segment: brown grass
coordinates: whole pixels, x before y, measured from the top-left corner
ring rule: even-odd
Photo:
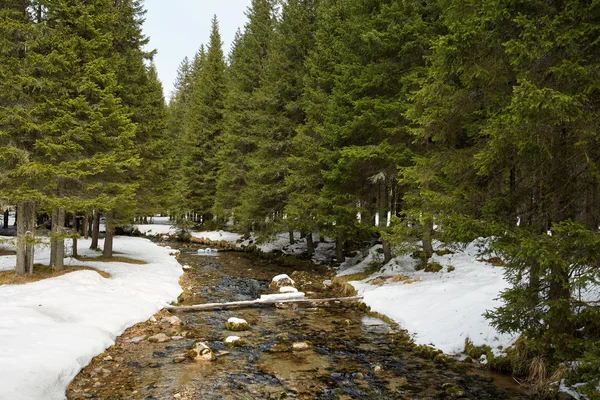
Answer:
[[[339,296],[342,297],[346,297],[353,296],[357,295],[357,292],[352,285],[347,282],[353,279],[345,279],[349,276],[344,276],[342,277],[334,277],[332,280],[331,290]]]
[[[120,262],[132,264],[142,265],[147,264],[147,262],[140,260],[120,256],[106,257],[101,256],[99,257],[84,257],[80,256],[75,258],[80,261],[106,262]]]
[[[16,253],[15,251],[7,250],[1,250],[0,248],[0,256],[3,256],[16,255]]]
[[[65,266],[65,269],[61,271],[54,271],[51,267],[38,264],[34,264],[34,271],[33,275],[16,275],[14,271],[6,271],[0,272],[0,285],[19,284],[24,284],[38,281],[63,275],[76,271],[87,270],[95,271],[104,278],[110,278],[110,274],[106,273],[106,272],[83,266]]]
[[[392,276],[392,282],[398,283],[396,282],[402,282],[405,284],[410,284],[422,280],[421,277],[416,277],[410,278],[406,276],[400,275],[396,275]]]

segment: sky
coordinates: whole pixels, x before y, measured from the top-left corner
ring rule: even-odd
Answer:
[[[172,92],[178,66],[186,55],[191,59],[198,50],[201,44],[208,44],[210,33],[212,16],[216,15],[219,22],[219,29],[222,37],[224,54],[229,54],[230,46],[238,28],[243,28],[246,21],[245,13],[252,0],[145,0],[146,20],[143,26],[145,35],[150,37],[149,49],[154,49],[158,51],[154,60],[167,100]]]

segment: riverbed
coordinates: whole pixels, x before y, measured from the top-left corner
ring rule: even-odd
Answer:
[[[116,340],[116,344],[97,357],[74,380],[66,394],[69,399],[317,399],[525,399],[525,395],[510,378],[491,375],[472,365],[413,345],[405,331],[372,315],[357,303],[290,305],[183,313],[169,313],[163,310],[152,319],[129,329]],[[181,282],[185,292],[178,301],[180,305],[250,300],[274,292],[268,288],[273,276],[284,273],[300,277],[296,285],[314,299],[337,296],[323,285],[324,272],[307,264],[284,266],[280,262],[262,259],[254,255],[236,252],[197,253],[199,246],[181,245],[180,264],[189,266]],[[207,343],[215,355],[214,361],[197,361],[187,356],[198,340]],[[231,317],[244,318],[250,325],[250,330],[232,333],[225,329],[225,323]],[[241,336],[247,345],[241,347],[227,347],[223,342],[228,335]],[[161,343],[150,342],[147,338],[163,332],[170,339]],[[182,322],[173,324],[168,318],[175,314]]]

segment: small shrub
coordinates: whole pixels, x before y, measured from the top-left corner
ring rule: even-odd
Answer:
[[[435,262],[430,262],[429,264],[428,262],[424,269],[425,272],[431,272],[433,273],[441,271],[443,268],[439,263]]]

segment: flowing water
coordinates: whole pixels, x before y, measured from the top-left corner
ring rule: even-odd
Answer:
[[[197,312],[177,314],[184,323],[174,327],[161,322],[151,323],[140,324],[124,334],[111,349],[99,357],[79,375],[69,389],[67,398],[144,399],[450,399],[457,398],[480,399],[516,399],[527,398],[513,385],[494,386],[492,377],[466,364],[414,349],[404,332],[368,314],[355,304],[329,304],[327,305],[294,305]],[[182,305],[257,299],[261,294],[272,293],[268,287],[273,276],[303,269],[286,267],[242,253],[224,252],[213,255],[194,254],[194,248],[189,248],[178,258],[182,264],[191,266],[183,281],[185,292],[179,300]],[[322,284],[323,276],[305,265],[302,285],[313,298],[335,297]],[[207,342],[217,357],[214,361],[195,361],[184,356],[198,340]],[[148,335],[159,332],[185,337],[163,343],[131,342],[135,335]],[[229,317],[243,318],[251,325],[250,331],[232,333],[223,328]],[[228,335],[242,336],[246,343],[245,347],[227,347],[222,343]],[[307,343],[303,351],[293,351],[293,343]]]

